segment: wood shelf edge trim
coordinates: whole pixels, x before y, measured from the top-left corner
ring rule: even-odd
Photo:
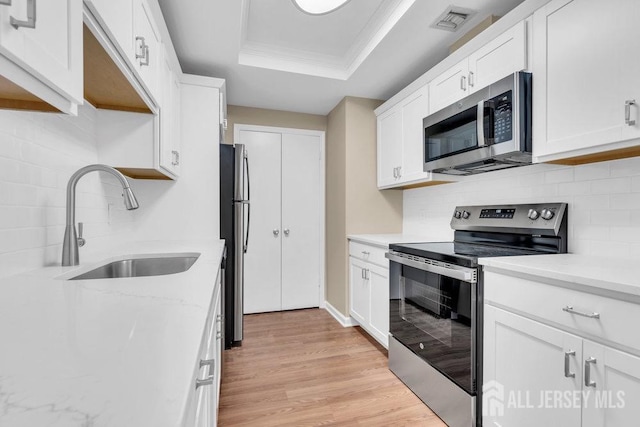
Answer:
[[[124,175],[131,178],[136,179],[161,180],[172,180],[171,178],[154,169],[132,168],[126,168],[114,167]]]
[[[572,166],[620,159],[640,156],[640,145],[638,146],[630,147],[606,151],[602,152],[567,158],[543,162],[545,163],[563,165]]]

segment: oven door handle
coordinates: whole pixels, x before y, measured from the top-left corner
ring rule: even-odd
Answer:
[[[470,283],[477,283],[477,273],[476,269],[460,266],[451,265],[449,264],[445,266],[443,265],[429,264],[405,258],[389,252],[385,253],[385,257],[391,261],[421,270],[430,272],[455,279]]]

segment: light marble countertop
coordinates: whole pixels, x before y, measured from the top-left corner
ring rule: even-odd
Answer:
[[[0,280],[0,427],[87,426],[180,426],[192,383],[193,374],[224,246],[224,241],[194,242],[171,242],[157,241],[129,244],[122,251],[112,250],[87,256],[77,267],[49,267]],[[60,279],[89,270],[115,255],[198,252],[201,256],[187,272],[167,276],[70,281]]]
[[[541,278],[561,286],[567,286],[575,288],[583,288],[588,291],[593,289],[621,294],[640,296],[640,281],[633,262],[628,260],[570,254],[556,254],[552,255],[519,256],[511,257],[481,258],[478,262],[485,266],[486,270]]]
[[[364,243],[388,248],[389,245],[395,243],[404,243],[423,242],[434,241],[426,236],[403,234],[353,234],[347,236],[348,239]]]

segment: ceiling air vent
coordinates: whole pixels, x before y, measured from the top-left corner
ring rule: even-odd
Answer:
[[[477,12],[470,9],[461,8],[456,6],[449,6],[445,12],[438,17],[431,27],[434,28],[453,32],[457,31],[460,27],[472,17]]]

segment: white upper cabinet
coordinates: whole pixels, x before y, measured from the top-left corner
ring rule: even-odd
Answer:
[[[0,74],[16,85],[32,94],[32,99],[25,99],[36,103],[43,101],[58,110],[66,113],[77,114],[77,106],[83,102],[82,21],[82,0],[14,0],[0,6],[0,54],[4,57],[0,64]],[[25,109],[31,109],[26,105],[3,103],[5,107]]]
[[[458,180],[459,178],[438,174],[423,171],[424,165],[424,157],[423,118],[429,114],[429,86],[425,85],[385,112],[378,116],[377,121],[378,188],[383,189],[387,188],[404,187],[412,185],[431,185]]]
[[[143,83],[152,97],[157,101],[159,89],[160,70],[162,63],[162,46],[159,33],[151,13],[149,6],[145,0],[135,0],[133,17],[134,19],[133,36],[134,48],[133,57],[134,65],[142,79]]]
[[[429,179],[431,173],[423,171],[424,165],[424,136],[423,119],[429,113],[428,96],[428,87],[426,85],[402,102],[402,163],[400,173],[400,178],[402,182],[409,182],[424,179]]]
[[[527,68],[527,21],[522,21],[500,35],[457,64],[433,79],[429,84],[430,88],[429,94],[430,98],[429,109],[432,113],[450,105],[468,95],[493,83],[510,74]]]
[[[429,85],[431,96],[429,106],[430,112],[435,112],[463,98],[469,93],[468,78],[469,69],[468,66],[468,58],[465,59],[438,76],[431,81]]]
[[[399,178],[399,170],[402,160],[402,112],[400,108],[395,107],[380,115],[377,119],[377,136],[378,134],[377,161],[378,187],[386,187],[395,185]]]
[[[527,21],[522,21],[469,56],[468,61],[468,85],[471,92],[481,89],[517,71],[521,71],[527,69]]]
[[[133,27],[133,9],[134,3],[130,0],[85,0],[85,4],[99,17],[100,23],[109,37],[121,52],[122,57],[134,58]]]
[[[180,116],[181,112],[180,105],[180,84],[177,75],[173,70],[168,55],[164,54],[162,59],[161,74],[161,86],[163,91],[162,95],[160,115],[160,137],[159,160],[160,166],[170,174],[176,177],[180,175],[180,151],[181,147],[180,128]]]
[[[533,95],[534,103],[533,154],[537,161],[556,161],[564,159],[568,164],[589,162],[589,155],[623,149],[628,154],[633,154],[631,147],[637,146],[640,135],[640,57],[640,38],[637,33],[640,20],[640,3],[636,0],[611,0],[606,2],[586,0],[553,0],[533,15],[533,70],[534,76]],[[611,158],[617,158],[614,151]]]

